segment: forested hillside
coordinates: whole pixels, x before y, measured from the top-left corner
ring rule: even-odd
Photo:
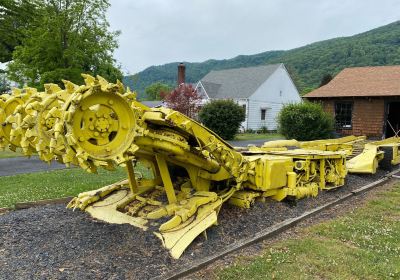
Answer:
[[[345,67],[364,66],[387,65],[400,64],[400,21],[356,35],[348,37],[337,38],[324,41],[318,42],[295,49],[284,51],[270,51],[252,55],[241,55],[231,59],[223,60],[210,60],[200,63],[195,63],[185,62],[186,66],[186,76],[187,82],[196,82],[210,71],[231,68],[255,66],[265,64],[279,63],[282,62],[286,65],[300,91],[303,92],[310,88],[314,88],[318,86],[323,76],[327,74],[335,75]],[[139,93],[139,97],[144,98],[144,89],[149,85],[158,81],[175,86],[178,61],[160,66],[152,66],[134,75],[125,77],[124,82],[125,84]]]

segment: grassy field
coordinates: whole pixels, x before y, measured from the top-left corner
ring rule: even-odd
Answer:
[[[263,139],[267,140],[274,139],[283,139],[285,138],[281,135],[277,133],[259,133],[261,134],[253,133],[241,133],[236,135],[234,140],[254,140]]]
[[[124,168],[119,168],[115,171],[98,170],[98,174],[90,174],[79,168],[60,170],[36,173],[24,174],[12,176],[0,177],[0,207],[12,207],[16,202],[37,201],[35,200],[58,198],[69,196],[74,196],[84,191],[98,188],[125,178],[127,177]]]
[[[400,185],[398,184],[390,191],[381,193],[372,201],[346,216],[305,229],[298,238],[282,241],[275,244],[260,256],[250,260],[242,261],[219,272],[218,277],[222,279],[350,279],[400,279]]]

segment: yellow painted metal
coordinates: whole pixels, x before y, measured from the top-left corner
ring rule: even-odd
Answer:
[[[347,136],[342,138],[332,139],[328,139],[309,141],[298,141],[294,139],[290,140],[278,140],[265,142],[261,147],[250,148],[250,152],[251,150],[257,151],[261,149],[265,151],[272,151],[287,150],[287,147],[295,147],[303,149],[313,150],[330,151],[332,152],[341,151],[345,152],[348,157],[352,155],[355,151],[354,147],[359,145],[363,145],[366,140],[366,136]]]
[[[400,137],[392,137],[383,140],[371,142],[365,145],[364,149],[361,154],[353,158],[347,162],[347,167],[350,173],[364,173],[375,174],[377,170],[380,161],[381,161],[386,157],[392,157],[389,159],[392,165],[396,165],[400,163],[400,155],[399,151],[400,143]],[[385,155],[383,149],[390,149],[392,153]]]
[[[178,259],[182,254],[189,244],[199,235],[204,232],[208,228],[217,223],[217,214],[215,210],[203,217],[199,218],[195,218],[193,221],[189,221],[185,224],[178,228],[168,232],[156,233],[156,234],[161,240],[165,248],[169,250],[172,257]]]
[[[13,89],[12,94],[13,95],[5,96],[0,104],[1,105],[0,114],[0,121],[2,125],[0,127],[0,148],[4,148],[7,147],[15,152],[16,147],[20,147],[21,134],[17,137],[12,135],[12,129],[17,126],[18,116],[18,112],[29,98],[36,93],[36,90],[31,88],[24,88],[23,90],[17,89]]]
[[[270,156],[281,157],[285,157],[291,160],[291,170],[286,171],[288,183],[274,192],[270,190],[264,190],[267,195],[272,195],[273,198],[279,201],[289,196],[299,198],[318,195],[318,190],[330,189],[343,186],[347,174],[346,163],[346,156],[345,152],[335,152],[316,150],[308,150],[300,149],[281,151],[277,151],[261,148],[260,147],[257,154],[266,154]],[[273,178],[282,174],[283,171],[273,172]],[[256,154],[258,150],[253,148],[249,153]],[[274,170],[271,167],[267,169]],[[296,177],[294,179],[294,173]]]
[[[126,167],[128,176],[128,180],[131,192],[132,193],[136,193],[138,192],[138,188],[134,172],[133,165],[132,161],[130,160],[129,159],[126,163]]]
[[[261,192],[249,191],[237,191],[232,195],[228,201],[230,204],[243,208],[250,208],[254,203],[256,198],[261,196]]]
[[[367,144],[364,149],[362,153],[355,157],[351,159],[347,162],[347,168],[350,173],[366,173],[375,174],[378,167],[379,160],[383,159],[384,154],[379,149],[376,145]]]
[[[164,156],[160,155],[156,155],[156,158],[161,177],[164,185],[165,190],[168,200],[169,204],[172,204],[177,202],[173,185],[169,172],[166,160],[165,160]]]
[[[398,136],[394,136],[396,137],[392,137],[379,141],[372,142],[371,144],[376,145],[381,148],[391,148],[391,156],[390,160],[392,165],[398,165],[400,162],[400,137]]]
[[[269,141],[264,143],[261,148],[278,148],[291,146],[296,147],[300,147],[300,142],[294,139],[290,139],[292,140],[279,140]]]

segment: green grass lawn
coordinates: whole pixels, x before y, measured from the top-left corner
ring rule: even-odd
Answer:
[[[305,229],[298,237],[279,242],[273,245],[260,256],[253,259],[239,261],[234,265],[218,272],[218,278],[223,279],[352,279],[400,279],[400,183],[390,191],[380,193],[374,200],[369,202],[364,206],[345,216]]]
[[[71,168],[62,170],[16,175],[12,176],[0,177],[0,207],[13,207],[16,202],[23,202],[65,197],[68,196],[75,196],[81,192],[98,188],[118,181],[127,177],[124,168],[119,168],[115,171],[108,171],[99,169],[98,174],[90,174],[79,168]]]
[[[275,133],[259,133],[261,134],[253,133],[240,133],[235,136],[234,140],[253,140],[264,139],[268,140],[273,139],[284,139],[284,138],[281,134]]]

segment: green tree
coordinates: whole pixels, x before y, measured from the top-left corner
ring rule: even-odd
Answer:
[[[34,23],[34,19],[38,16],[36,16],[37,0],[1,0],[0,9],[0,62],[7,62],[12,60],[12,54],[16,46],[20,45],[23,37],[23,30]]]
[[[145,92],[148,100],[160,100],[162,99],[162,95],[165,95],[171,92],[173,88],[167,84],[165,84],[160,82],[156,82],[147,87],[146,86]]]
[[[199,114],[199,118],[202,123],[209,128],[215,132],[224,139],[229,140],[234,138],[235,134],[237,134],[241,124],[245,119],[245,110],[240,106],[231,100],[213,100],[205,105],[201,110]]]
[[[328,113],[324,112],[320,104],[308,102],[303,102],[301,103],[284,105],[278,117],[279,132],[288,139],[295,139],[301,141],[330,138],[334,129],[334,118]]]
[[[333,78],[331,74],[325,74],[322,78],[320,83],[319,86],[320,87],[321,87],[329,83]]]
[[[37,87],[42,87],[44,83],[59,83],[63,78],[76,83],[83,83],[80,73],[88,73],[94,75],[100,75],[111,81],[122,78],[122,73],[115,65],[115,61],[112,56],[114,50],[117,46],[116,38],[120,32],[111,32],[105,14],[110,5],[108,0],[37,0],[36,12],[39,16],[34,23],[22,31],[24,36],[20,45],[16,47],[13,53],[13,60],[8,66],[8,72],[10,79],[19,83]]]

